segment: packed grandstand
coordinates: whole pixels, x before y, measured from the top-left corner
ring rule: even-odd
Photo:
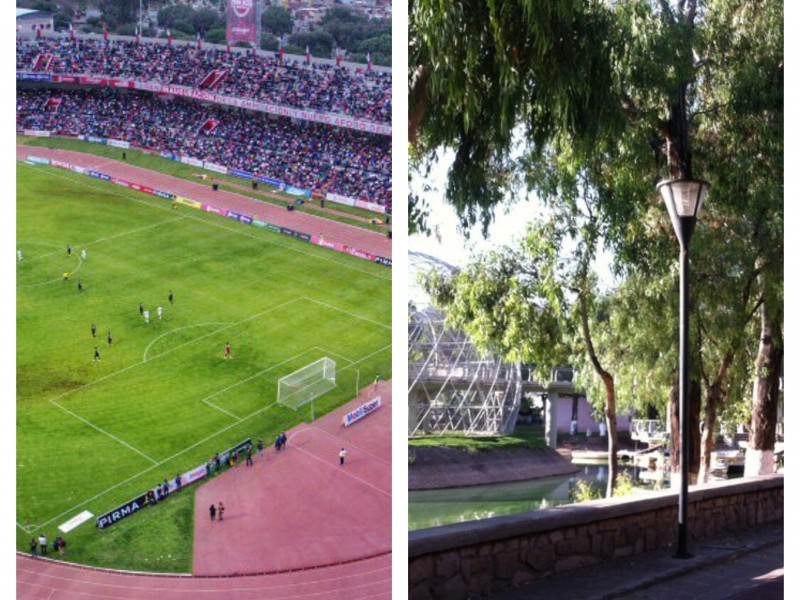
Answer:
[[[391,72],[323,62],[311,62],[251,52],[158,42],[69,38],[68,37],[17,42],[17,130],[96,139],[119,140],[176,158],[188,157],[277,180],[299,188],[390,207],[391,201]]]

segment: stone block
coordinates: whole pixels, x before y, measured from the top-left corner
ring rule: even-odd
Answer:
[[[521,565],[518,554],[511,552],[498,553],[494,558],[493,571],[495,578],[505,580],[511,579],[516,571]]]
[[[595,556],[587,555],[582,556],[569,556],[557,561],[553,569],[555,573],[561,573],[571,571],[577,569],[595,565],[600,561]]]
[[[454,552],[449,552],[447,553],[441,554],[437,557],[435,567],[435,575],[440,578],[447,579],[451,578],[459,569],[461,558]]]
[[[624,546],[620,546],[614,549],[613,558],[615,559],[633,555],[634,549],[632,545],[626,545]]]
[[[644,541],[645,543],[645,550],[648,551],[657,549],[657,537],[655,529],[649,529],[645,531]]]
[[[464,598],[468,596],[468,587],[460,575],[456,575],[449,579],[434,586],[432,592],[434,598],[443,600],[457,598]]]
[[[432,595],[431,591],[428,587],[427,582],[423,582],[425,583],[415,585],[409,587],[409,600],[434,600],[434,596]]]
[[[419,558],[414,559],[409,562],[408,572],[409,584],[411,586],[429,579],[433,576],[434,570],[434,557],[430,555],[427,555]]]
[[[539,573],[551,570],[555,562],[555,555],[554,548],[552,546],[545,548],[537,548],[529,551],[527,563],[531,566]]]

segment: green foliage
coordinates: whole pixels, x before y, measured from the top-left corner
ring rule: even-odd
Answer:
[[[138,18],[139,0],[98,0],[98,7],[101,11],[103,20],[107,24],[110,31],[116,31],[117,27],[137,21]]]
[[[264,8],[261,18],[262,29],[271,34],[277,36],[291,33],[293,28],[291,13],[289,9],[282,6],[276,6],[272,5]]]
[[[603,498],[603,491],[599,488],[591,483],[583,480],[576,480],[575,487],[570,490],[570,498],[573,503],[579,503]]]
[[[634,495],[636,491],[635,481],[630,473],[626,471],[618,475],[616,487],[615,486],[613,497],[621,497]]]
[[[299,50],[295,52],[301,54],[305,54],[305,49],[308,45],[310,51],[313,56],[324,57],[329,57],[332,53],[334,42],[332,35],[325,31],[317,30],[306,33],[302,33],[291,35],[289,39],[290,44]]]
[[[353,52],[358,50],[361,43],[371,38],[378,38],[385,35],[391,36],[391,21],[372,21],[359,11],[343,6],[334,5],[328,11],[321,21],[320,27],[332,35],[337,47]]]
[[[174,37],[178,38],[177,33],[178,31],[190,36],[195,35],[196,31],[195,25],[193,21],[195,12],[189,5],[183,4],[173,4],[161,8],[158,12],[158,21],[159,27],[170,30]]]

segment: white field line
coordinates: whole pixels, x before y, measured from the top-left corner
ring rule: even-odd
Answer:
[[[39,524],[42,528],[56,521],[64,516],[122,486],[137,478],[142,476],[156,468],[194,449],[199,446],[247,420],[275,406],[278,402],[272,402],[235,422],[213,433],[205,438],[144,470],[118,483],[62,512],[46,522]],[[308,350],[296,356],[276,364],[271,369],[276,368],[308,352]],[[355,362],[360,362],[369,357],[365,357]]]
[[[387,325],[379,322],[346,310],[307,296],[303,296],[302,298],[320,305],[363,321],[368,322],[383,328],[391,330],[391,325]]]
[[[351,364],[344,367],[341,370],[349,369],[354,366],[361,363],[374,356],[383,352],[392,347],[392,344],[388,344],[380,349],[362,358],[355,361]]]
[[[107,436],[133,451],[145,458],[154,464],[157,464],[157,461],[120,438],[103,429],[59,404],[54,400],[49,400],[50,403],[101,433]]]
[[[318,349],[317,347],[313,347],[272,366],[256,373],[250,376],[213,393],[205,398],[201,399],[201,401],[235,418],[240,422],[244,419],[232,413],[231,413],[212,403],[208,400],[235,388],[274,369],[313,351]]]
[[[153,360],[172,352],[185,346],[213,335],[219,332],[241,324],[258,318],[272,311],[277,310],[302,299],[302,297],[298,297],[269,308],[261,312],[234,323],[226,324],[222,327],[197,338],[195,338],[171,349],[156,355],[148,360]],[[153,343],[165,335],[164,334],[149,344],[144,353],[143,363],[148,361],[146,355]],[[171,333],[179,330],[177,329],[167,333]]]
[[[81,244],[76,244],[76,247],[86,247],[102,243],[114,239],[125,236],[130,235],[167,224],[172,224],[177,221],[187,219],[186,215],[166,221],[118,233],[114,235]],[[16,285],[17,289],[27,289],[36,287],[40,287],[53,284],[61,281],[61,277],[43,283],[22,285]],[[74,270],[70,272],[70,276],[74,274],[80,269],[84,262],[76,251],[75,255],[78,260],[78,265]],[[58,253],[57,251],[51,252],[36,256],[33,260],[50,257]],[[41,244],[49,246],[51,244]]]
[[[354,475],[345,469],[342,469],[345,475],[354,479],[365,485],[390,498],[391,500],[391,492],[388,492],[359,477]],[[323,459],[301,447],[292,446],[293,452],[298,450],[306,454],[312,458],[329,466],[332,468],[341,469],[341,467],[335,466],[331,466],[331,461],[327,459]],[[294,439],[295,435],[291,437]]]
[[[179,327],[164,333],[155,338],[146,348],[143,355],[143,362],[147,362],[147,354],[152,345],[164,337],[185,329],[214,325],[229,326],[232,324],[228,322],[206,322],[197,324]]]
[[[341,443],[345,441],[338,436],[312,424],[310,424],[307,428],[299,431],[293,435],[293,439],[303,433],[311,431],[316,431],[324,434],[337,440]],[[348,447],[355,448],[361,453],[370,456],[375,460],[384,464],[391,468],[392,462],[389,460],[384,459],[350,442],[346,442]]]
[[[108,432],[72,411],[71,411],[57,403],[57,400],[111,378],[139,366],[145,363],[135,363],[133,364],[76,388],[65,392],[47,401],[89,426],[106,435],[144,457],[155,464],[159,464],[155,460],[116,436]],[[166,355],[194,342],[209,336],[225,328],[221,328],[204,336],[189,341],[164,352],[153,358],[157,358]],[[247,318],[238,323],[242,323],[251,320],[269,312],[281,308],[285,305],[296,301],[298,299],[294,299]]]
[[[312,348],[321,351],[321,353],[343,359],[349,363],[353,363],[354,361],[345,356],[331,351],[321,347],[316,346]]]
[[[333,263],[341,267],[357,271],[382,280],[391,281],[391,275],[384,276],[376,272],[366,270],[349,263],[336,260],[322,253],[318,254],[307,252],[297,247],[281,244],[271,239],[254,235],[243,229],[227,227],[220,222],[203,220],[195,216],[186,215],[185,218],[201,223],[254,239],[261,242],[311,257],[317,260],[322,260]],[[117,190],[109,189],[86,180],[86,175],[78,175],[79,178],[66,177],[64,173],[59,173],[60,169],[55,169],[51,171],[55,175],[82,185],[100,190],[108,194],[118,196],[158,210],[171,210],[171,208],[163,207],[132,197],[139,192],[130,190],[129,195]]]

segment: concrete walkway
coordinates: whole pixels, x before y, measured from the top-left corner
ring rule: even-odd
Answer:
[[[560,574],[516,588],[496,593],[490,597],[496,600],[548,600],[559,598],[574,600],[744,600],[748,599],[769,600],[783,600],[783,573],[784,559],[783,520],[772,524],[690,544],[689,549],[695,556],[689,560],[674,559],[669,552],[661,550],[618,559],[601,565]]]

